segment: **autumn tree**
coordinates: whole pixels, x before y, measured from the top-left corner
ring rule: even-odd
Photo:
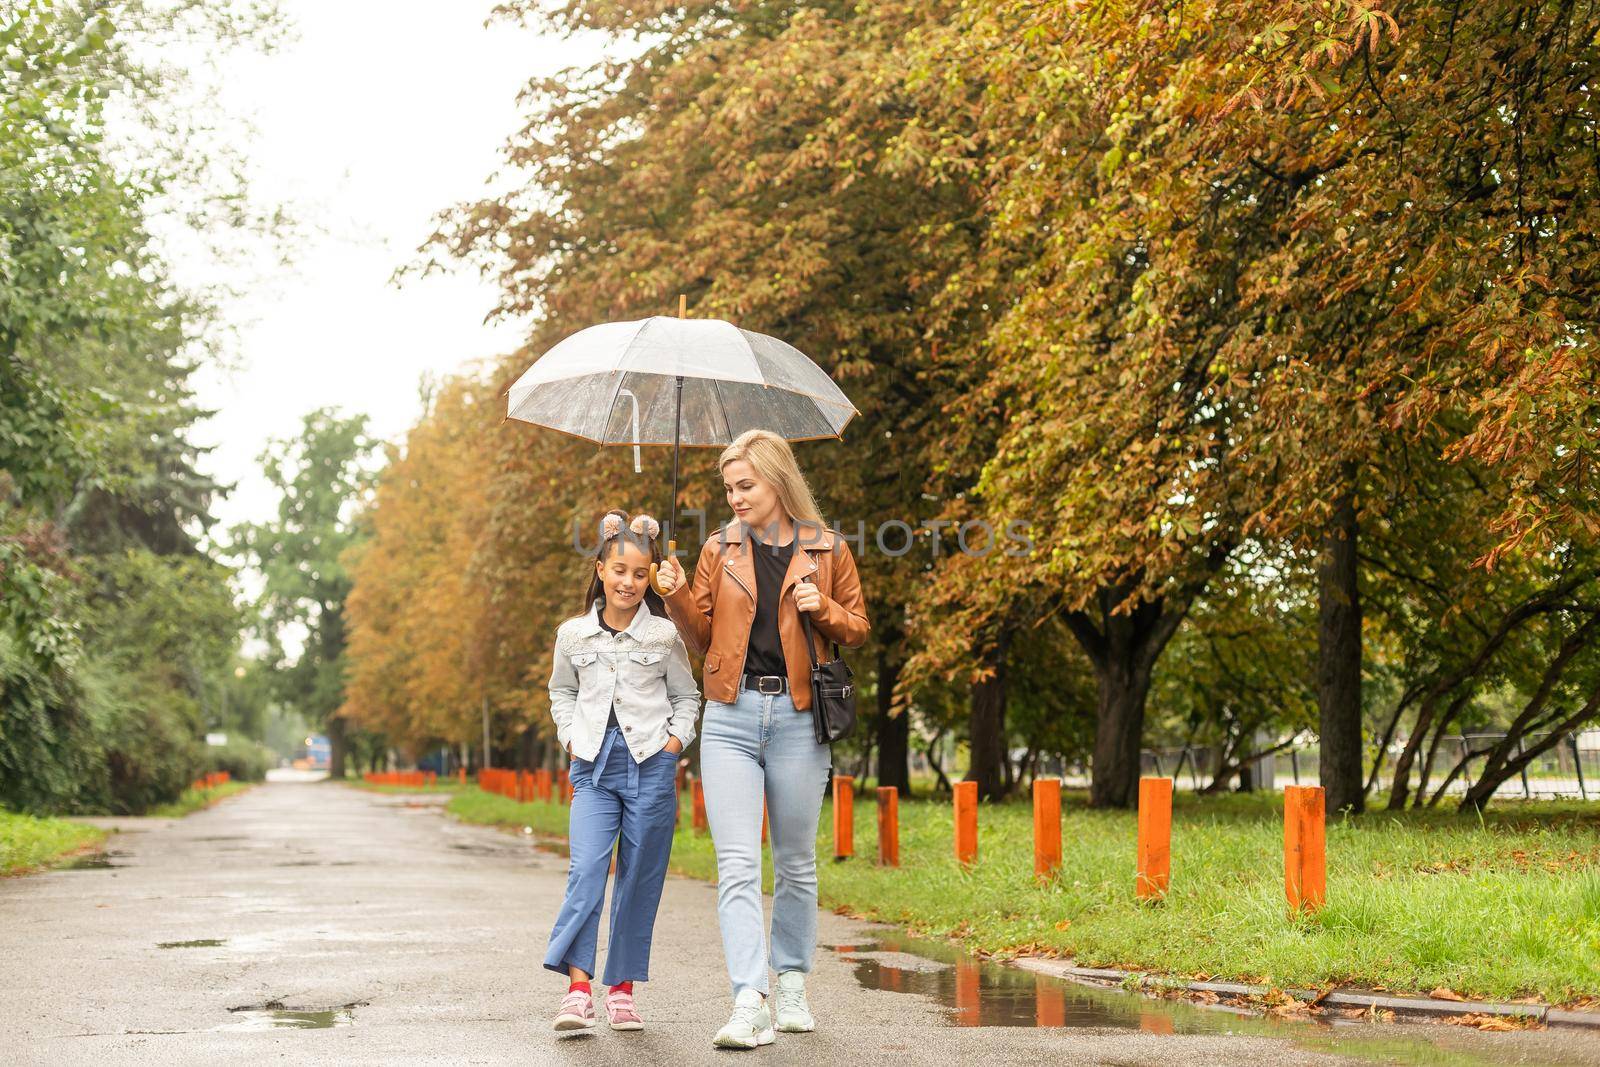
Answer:
[[[956,91],[942,129],[989,189],[994,241],[1029,242],[1039,249],[988,340],[996,369],[977,397],[1008,404],[1009,428],[980,485],[987,507],[1004,515],[1042,508],[1048,549],[1040,584],[1060,583],[1106,686],[1106,730],[1097,752],[1097,802],[1127,803],[1147,671],[1208,574],[1251,536],[1322,554],[1319,688],[1324,774],[1332,808],[1361,806],[1359,534],[1367,507],[1360,490],[1392,475],[1371,466],[1396,453],[1391,438],[1430,445],[1446,460],[1476,458],[1504,468],[1495,559],[1532,537],[1553,545],[1591,530],[1592,303],[1586,301],[1594,144],[1585,133],[1595,14],[1565,4],[1168,4],[1133,1],[1097,6],[971,3],[929,54],[959,62],[958,84],[990,86],[977,103]]]
[[[972,248],[971,202],[959,187],[928,183],[889,165],[888,150],[912,107],[899,42],[908,30],[937,21],[939,10],[909,5],[765,5],[749,10],[709,4],[669,7],[584,3],[559,6],[538,16],[557,30],[601,29],[629,43],[629,58],[534,83],[527,95],[529,121],[507,144],[520,192],[465,206],[448,216],[436,239],[438,248],[482,264],[504,287],[503,312],[539,312],[541,344],[598,321],[662,313],[684,291],[694,314],[723,317],[784,338],[817,358],[863,410],[841,444],[806,446],[801,455],[830,519],[856,542],[874,622],[874,640],[866,653],[880,781],[908,788],[909,719],[894,713],[893,698],[908,646],[904,614],[931,562],[925,540],[904,556],[879,553],[873,534],[888,517],[916,525],[939,511],[932,466],[941,448],[940,392],[948,383],[932,374],[926,311],[943,278]],[[720,484],[706,454],[690,460],[683,503],[720,516]],[[549,498],[526,493],[524,511]],[[515,4],[507,10],[531,17],[534,6]],[[608,459],[589,472],[618,471]],[[522,435],[517,448],[543,449]]]

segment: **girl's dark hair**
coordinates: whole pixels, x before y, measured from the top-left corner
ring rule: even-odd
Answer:
[[[599,543],[591,562],[597,563],[620,550],[625,540],[648,552],[652,563],[659,564],[663,560],[657,539],[630,529],[631,518],[624,509],[612,509],[605,514],[619,516],[621,520],[619,531],[610,537],[606,535],[602,518]],[[587,614],[596,603],[604,601],[604,587],[597,570],[591,565],[583,603],[583,614]],[[643,599],[645,607],[658,616],[667,617],[666,608],[660,596],[648,583]]]

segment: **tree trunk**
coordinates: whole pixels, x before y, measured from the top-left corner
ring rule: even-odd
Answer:
[[[1203,582],[1173,597],[1141,601],[1125,609],[1133,587],[1128,585],[1105,586],[1096,593],[1096,611],[1072,610],[1063,617],[1094,668],[1097,686],[1096,721],[1091,767],[1090,804],[1095,807],[1130,808],[1136,803],[1145,708],[1154,666],[1177,629]],[[1213,570],[1227,557],[1219,548],[1211,561]]]
[[[329,779],[340,780],[346,777],[346,764],[348,744],[345,721],[339,715],[333,715],[327,719],[326,732],[330,742]]]
[[[952,793],[953,790],[938,757],[938,749],[945,735],[945,729],[940,729],[928,744],[925,750],[925,755],[930,766],[936,776],[936,791],[946,794]]]
[[[522,731],[518,738],[516,749],[515,769],[520,773],[531,771],[538,766],[537,738],[536,731],[530,726]]]
[[[1141,769],[1142,733],[1151,672],[1137,670],[1129,663],[1119,662],[1097,670],[1097,707],[1089,803],[1094,807],[1129,808],[1135,805]]]
[[[1343,810],[1362,811],[1364,807],[1361,683],[1362,644],[1357,555],[1357,518],[1352,470],[1325,532],[1317,569],[1319,592],[1318,681],[1320,756],[1320,780],[1326,794],[1326,810],[1331,813]]]
[[[1001,799],[1005,796],[1008,758],[1005,722],[1006,699],[1005,678],[1010,631],[1002,631],[993,644],[983,653],[981,661],[990,671],[989,676],[973,684],[970,699],[969,739],[970,765],[965,780],[977,782],[980,798],[991,800]]]
[[[880,646],[877,667],[877,702],[876,741],[878,752],[878,786],[896,786],[901,797],[910,797],[909,757],[910,753],[910,719],[908,710],[902,709],[899,714],[891,715],[893,693],[899,679],[901,664],[898,657],[890,654],[886,638]]]

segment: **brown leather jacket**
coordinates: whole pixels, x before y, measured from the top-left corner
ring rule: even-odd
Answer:
[[[705,698],[731,704],[737,699],[756,603],[757,582],[743,522],[734,519],[704,545],[693,577],[664,599],[669,614],[689,648],[705,655],[703,682]],[[864,644],[870,630],[856,565],[847,544],[836,532],[796,520],[797,547],[783,580],[778,624],[792,699],[798,711],[810,709],[810,664],[799,610],[795,604],[791,589],[800,579],[810,577],[824,597],[821,609],[811,614],[813,629],[818,633],[818,659],[828,659],[827,639],[851,648]]]

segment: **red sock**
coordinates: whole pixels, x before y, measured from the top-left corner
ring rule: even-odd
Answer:
[[[625,981],[609,987],[610,991],[621,992],[631,995],[633,991],[633,981]]]
[[[580,990],[587,994],[591,992],[591,984],[589,980],[574,980],[570,981],[569,989],[569,993],[576,990]]]

